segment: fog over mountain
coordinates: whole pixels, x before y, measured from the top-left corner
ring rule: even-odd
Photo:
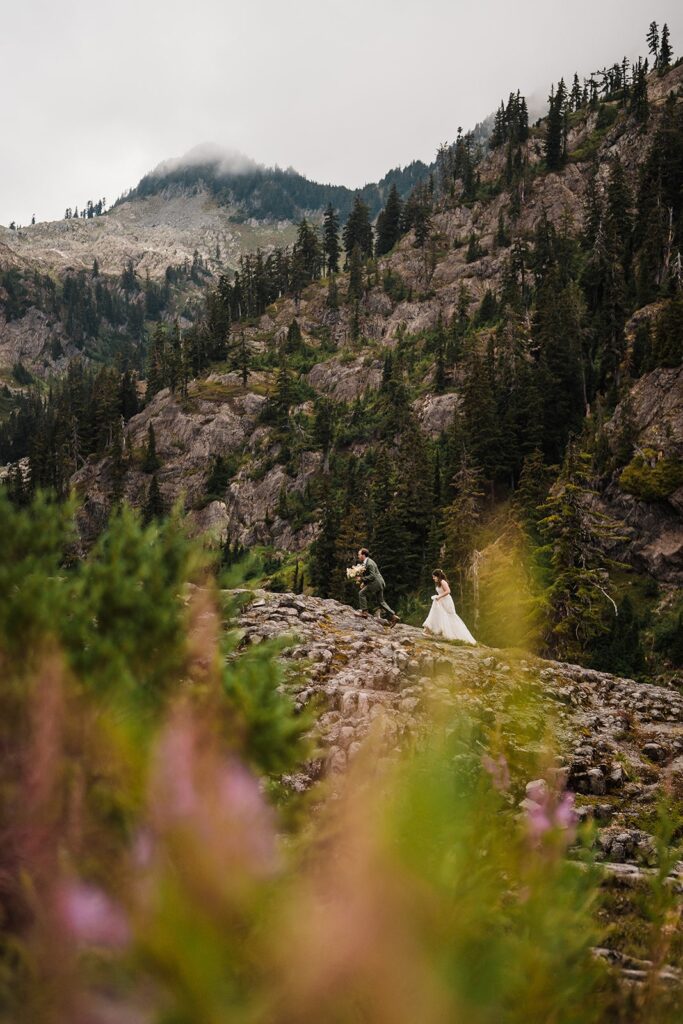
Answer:
[[[230,149],[213,142],[205,142],[197,145],[181,156],[168,158],[160,162],[150,173],[154,176],[164,176],[181,169],[209,164],[215,167],[216,173],[233,175],[255,170],[259,166],[255,161],[239,151]]]

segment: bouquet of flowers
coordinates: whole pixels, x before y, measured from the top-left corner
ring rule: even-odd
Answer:
[[[346,569],[346,577],[360,587],[364,581],[365,566],[361,563]]]

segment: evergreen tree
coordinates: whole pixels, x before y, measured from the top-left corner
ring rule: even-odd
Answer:
[[[671,68],[673,53],[670,42],[670,36],[668,26],[665,22],[662,29],[661,39],[657,67],[661,75]]]
[[[494,119],[494,123],[489,142],[492,149],[498,148],[504,143],[506,136],[506,128],[505,107],[502,99],[500,105],[496,112]]]
[[[121,275],[121,286],[125,292],[132,293],[139,291],[139,284],[133,261],[130,258],[127,262]]]
[[[125,465],[123,443],[123,433],[120,418],[114,425],[112,433],[112,438],[110,447],[112,490],[112,504],[114,507],[119,504],[123,496],[123,490],[125,475]]]
[[[17,462],[11,465],[4,483],[10,501],[17,507],[23,507],[28,504],[30,497],[30,483],[25,480],[21,465]]]
[[[549,110],[547,119],[545,141],[545,156],[547,168],[552,171],[560,170],[566,159],[566,90],[563,79],[558,84],[557,91],[552,90],[549,99]]]
[[[234,467],[229,459],[222,455],[218,454],[213,458],[209,475],[206,484],[205,493],[207,501],[218,500],[224,500],[225,493],[233,473]]]
[[[446,390],[447,384],[446,359],[445,348],[446,350],[446,342],[445,335],[442,327],[437,336],[435,347],[434,386],[434,390],[436,394],[441,394]]]
[[[474,231],[472,231],[469,237],[466,255],[466,263],[472,263],[479,259],[482,254],[479,245],[477,237]]]
[[[517,490],[514,495],[513,505],[516,516],[528,535],[536,544],[540,543],[540,535],[537,526],[543,517],[541,507],[547,498],[552,475],[551,470],[545,466],[542,453],[540,448],[536,448],[525,458]]]
[[[292,378],[285,362],[282,362],[276,380],[274,393],[269,402],[273,412],[274,425],[285,436],[289,429],[289,410],[294,403],[293,386]]]
[[[637,299],[641,306],[653,301],[670,282],[675,264],[673,260],[674,249],[680,249],[683,217],[683,107],[671,93],[665,102],[663,112],[647,158],[641,169],[636,207],[637,213],[634,243],[638,251],[637,268]]]
[[[156,474],[154,474],[149,485],[146,501],[143,508],[142,516],[144,524],[148,524],[155,520],[162,519],[166,512],[165,504],[160,491]]]
[[[470,354],[466,367],[462,393],[463,397],[462,406],[463,428],[469,457],[492,485],[499,475],[500,467],[500,451],[501,431],[490,362],[484,363],[479,355],[474,351]]]
[[[288,328],[284,346],[284,350],[286,354],[291,354],[299,350],[302,346],[303,338],[298,321],[295,316]]]
[[[443,511],[442,524],[444,543],[444,559],[446,567],[452,570],[458,585],[460,602],[473,595],[468,593],[468,577],[476,544],[476,537],[481,515],[483,492],[482,473],[469,456],[467,449],[463,447],[460,452],[459,464],[451,483],[453,498]]]
[[[154,427],[151,421],[148,427],[147,441],[143,457],[142,466],[143,472],[153,474],[159,469],[161,464],[156,451],[156,443]]]
[[[350,330],[351,340],[355,343],[361,338],[360,301],[357,299],[352,299],[352,310],[350,322]]]
[[[376,252],[377,256],[386,254],[394,247],[400,236],[402,205],[396,185],[392,183],[385,208],[380,212],[377,222],[377,231]]]
[[[631,599],[627,595],[619,605],[617,613],[610,617],[607,631],[593,643],[590,652],[589,659],[591,666],[600,671],[606,671],[623,677],[636,678],[642,673],[645,666],[645,660],[640,633],[641,624],[635,612]]]
[[[126,370],[121,376],[119,384],[119,411],[124,420],[127,421],[139,411],[139,404],[135,377],[130,370]]]
[[[570,434],[579,431],[585,408],[584,384],[581,358],[583,341],[582,308],[578,288],[572,283],[562,287],[559,269],[555,266],[547,275],[538,293],[533,324],[534,340],[538,346],[543,400],[543,450],[549,462],[559,462]]]
[[[348,262],[355,247],[358,246],[362,257],[367,258],[371,257],[373,252],[373,233],[368,208],[359,195],[356,194],[352,210],[342,232],[344,247]]]
[[[654,364],[658,366],[673,367],[679,366],[683,358],[683,289],[679,288],[673,298],[666,302],[657,319],[654,339],[652,347],[652,355]]]
[[[155,326],[151,341],[148,359],[146,396],[149,401],[156,393],[166,386],[166,335],[163,327],[161,323]]]
[[[652,366],[652,345],[650,325],[647,321],[642,321],[636,328],[631,354],[630,363],[630,374],[633,379],[638,379]]]
[[[241,330],[239,345],[237,355],[237,367],[240,373],[243,390],[247,390],[248,378],[250,373],[251,357],[251,352],[250,347],[246,339],[245,332]]]
[[[372,542],[372,548],[395,593],[403,596],[417,586],[424,571],[425,547],[431,518],[432,486],[431,464],[423,435],[415,423],[408,421],[399,439],[394,458],[386,457],[375,466],[373,505],[376,521]]]
[[[326,304],[329,309],[336,310],[339,308],[339,294],[336,276],[331,273],[329,280],[327,297],[326,298]]]
[[[326,397],[320,397],[315,399],[314,406],[314,414],[313,435],[315,441],[327,458],[332,444],[334,433],[334,412],[332,404]]]
[[[185,379],[184,374],[182,337],[178,320],[175,320],[166,348],[166,374],[167,384],[172,392],[180,389],[182,394]]]
[[[339,272],[339,260],[341,252],[341,247],[339,237],[339,219],[337,213],[330,202],[325,211],[323,225],[323,250],[327,275],[333,275]]]
[[[656,21],[652,21],[650,24],[646,39],[649,52],[652,58],[652,65],[655,69],[658,67],[659,57],[659,29]]]
[[[414,232],[414,247],[424,249],[430,236],[432,226],[431,219],[432,201],[428,190],[423,187],[418,187],[413,192],[406,207],[406,211],[408,215],[408,221]]]
[[[502,208],[499,212],[497,225],[496,238],[496,245],[501,248],[505,248],[509,246],[511,241],[509,234],[506,227],[504,214]]]
[[[638,122],[643,125],[647,123],[649,116],[649,107],[647,83],[647,62],[643,63],[640,58],[634,68],[633,79],[630,101],[630,111]]]
[[[293,264],[295,268],[295,275],[298,279],[294,288],[295,294],[320,276],[321,264],[321,248],[317,233],[304,217],[298,227],[297,239],[294,245],[292,254]]]
[[[362,298],[364,293],[363,264],[363,256],[360,245],[356,244],[352,249],[349,260],[349,273],[348,300],[356,302]]]
[[[617,611],[612,595],[609,568],[615,564],[605,555],[605,545],[619,537],[618,524],[598,511],[596,497],[590,486],[587,473],[590,458],[571,444],[568,450],[561,477],[544,506],[539,528],[545,543],[542,553],[547,562],[551,580],[546,593],[546,648],[548,653],[563,660],[580,661],[584,658],[586,649],[609,628],[609,620]]]
[[[364,495],[348,488],[349,502],[340,518],[334,541],[331,573],[326,584],[321,580],[319,585],[321,589],[328,589],[328,596],[349,604],[358,603],[357,586],[346,579],[346,568],[357,561],[357,550],[364,542],[358,538],[366,538],[369,534],[369,526]],[[324,554],[328,558],[329,553],[325,545]]]

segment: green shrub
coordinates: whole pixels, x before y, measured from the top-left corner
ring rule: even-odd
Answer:
[[[400,275],[388,267],[383,274],[383,290],[394,302],[398,303],[406,300],[409,296],[409,291]]]
[[[655,462],[656,455],[654,451],[647,449],[643,452],[637,454],[621,473],[619,483],[622,489],[640,499],[646,501],[666,501],[683,483],[683,462],[673,457],[664,457]]]
[[[604,103],[600,105],[597,115],[595,129],[599,131],[607,129],[614,124],[618,116],[618,108],[616,104],[610,104]]]

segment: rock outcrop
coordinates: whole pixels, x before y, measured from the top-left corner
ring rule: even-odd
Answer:
[[[323,776],[333,794],[371,730],[379,762],[395,758],[400,750],[421,737],[434,712],[454,722],[462,711],[471,711],[504,731],[507,741],[528,751],[531,742],[544,748],[551,730],[555,754],[549,769],[558,784],[574,792],[579,819],[594,821],[594,850],[606,899],[600,918],[617,926],[604,947],[594,949],[595,956],[610,962],[628,984],[644,982],[653,968],[652,962],[635,957],[620,929],[629,915],[638,927],[641,892],[649,887],[658,867],[657,843],[652,833],[657,801],[664,788],[683,803],[683,696],[675,691],[571,665],[545,661],[515,652],[441,642],[425,638],[420,630],[400,624],[391,630],[375,619],[359,619],[347,605],[300,595],[237,591],[243,605],[239,620],[244,646],[287,635],[292,641],[281,656],[294,670],[287,685],[298,706],[313,704],[319,714],[315,731],[319,756],[301,772],[284,780],[293,790],[304,791]],[[510,709],[533,690],[530,727],[523,738],[517,734],[518,721]],[[678,967],[658,964],[659,977],[665,984],[679,985],[683,979]],[[683,894],[683,862],[678,862],[668,874],[667,884]],[[512,794],[524,808],[524,788],[516,793]],[[529,781],[527,793],[545,782]]]
[[[585,802],[583,813],[610,823],[604,846],[609,852],[616,842],[624,860],[637,860],[648,844],[640,833],[622,841],[614,838],[613,830],[631,828],[639,806],[651,803],[653,788],[665,778],[678,779],[683,758],[683,695],[672,689],[646,684],[573,665],[548,661],[509,651],[444,642],[424,636],[420,629],[400,624],[391,630],[376,618],[360,619],[348,605],[307,596],[258,591],[241,593],[246,599],[239,621],[246,645],[285,635],[293,639],[282,657],[301,666],[301,677],[292,695],[300,707],[314,700],[322,709],[317,731],[325,772],[344,771],[376,719],[380,718],[388,755],[419,730],[425,710],[435,704],[449,714],[470,707],[491,718],[503,716],[510,697],[531,688],[538,699],[537,713],[555,726],[565,783]]]
[[[683,581],[683,486],[667,497],[654,501],[628,492],[621,483],[619,470],[603,492],[604,509],[622,524],[627,543],[616,546],[615,551],[619,558],[667,583],[680,585]],[[653,462],[665,458],[681,464],[683,460],[683,367],[657,369],[641,377],[630,390],[628,397],[619,404],[606,428],[611,447],[616,450],[625,431],[629,431],[636,455],[646,453]]]
[[[25,370],[39,377],[65,372],[71,360],[80,356],[80,352],[73,342],[66,337],[62,327],[36,308],[31,308],[23,318],[8,321],[0,310],[0,369],[10,370],[20,364]]]
[[[118,275],[126,263],[131,259],[141,277],[148,273],[152,279],[162,279],[168,266],[177,266],[192,260],[196,251],[216,270],[235,266],[240,254],[276,244],[287,244],[294,239],[295,229],[290,222],[235,222],[235,208],[219,204],[210,193],[201,190],[193,193],[161,194],[124,201],[99,217],[42,222],[15,230],[0,227],[0,241],[3,245],[6,261],[13,259],[17,265],[29,265],[43,273],[61,274],[67,270],[90,269],[96,258],[103,274]]]

